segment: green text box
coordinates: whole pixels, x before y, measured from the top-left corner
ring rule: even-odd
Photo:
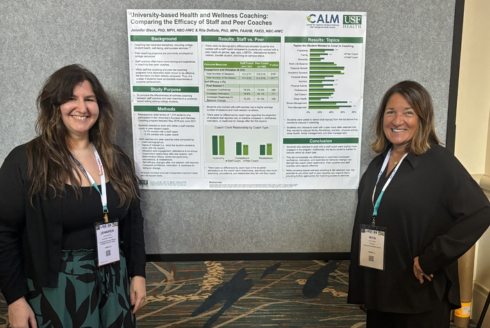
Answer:
[[[281,37],[267,37],[247,36],[201,36],[201,41],[204,42],[265,42],[280,43],[281,41]]]
[[[279,62],[270,62],[266,61],[262,62],[257,62],[225,61],[204,61],[203,64],[204,68],[275,68],[279,69]]]
[[[151,92],[172,93],[198,93],[199,91],[199,87],[191,87],[169,86],[160,86],[156,87],[150,86],[133,86],[133,92]]]
[[[199,37],[195,36],[139,36],[131,35],[129,39],[133,42],[197,42]]]
[[[197,106],[134,106],[134,111],[137,112],[199,112],[199,107]]]
[[[363,43],[363,37],[285,37],[285,42],[288,43]]]
[[[352,143],[359,143],[359,138],[284,138],[283,140],[283,144],[331,144]]]

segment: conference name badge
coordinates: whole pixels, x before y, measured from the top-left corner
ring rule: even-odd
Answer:
[[[118,220],[113,221],[105,222],[99,222],[95,223],[95,230],[96,234],[97,244],[98,266],[100,267],[112,263],[120,261],[119,242],[118,224]]]
[[[386,228],[377,226],[369,225],[361,225],[360,242],[360,248],[359,265],[362,266],[380,270],[384,270],[385,241],[386,235]]]

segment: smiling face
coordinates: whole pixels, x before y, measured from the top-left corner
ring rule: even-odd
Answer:
[[[395,93],[389,98],[383,116],[383,130],[386,137],[393,145],[394,150],[405,150],[407,146],[418,130],[419,126],[419,118],[415,111],[402,95],[398,93]]]
[[[90,129],[95,123],[99,116],[99,109],[96,97],[93,91],[92,85],[86,80],[74,86],[72,98],[66,102],[60,105],[61,115],[63,122],[68,131],[68,137],[76,139],[81,139],[88,138],[88,133]]]

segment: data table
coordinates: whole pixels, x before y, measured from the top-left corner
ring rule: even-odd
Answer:
[[[206,102],[279,102],[279,62],[265,62],[249,61],[245,62],[221,61],[204,61],[204,97]]]

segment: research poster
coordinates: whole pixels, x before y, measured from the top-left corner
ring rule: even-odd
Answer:
[[[356,189],[359,181],[366,31],[366,12],[199,10],[145,10],[127,10],[134,159],[142,189],[229,189]]]

